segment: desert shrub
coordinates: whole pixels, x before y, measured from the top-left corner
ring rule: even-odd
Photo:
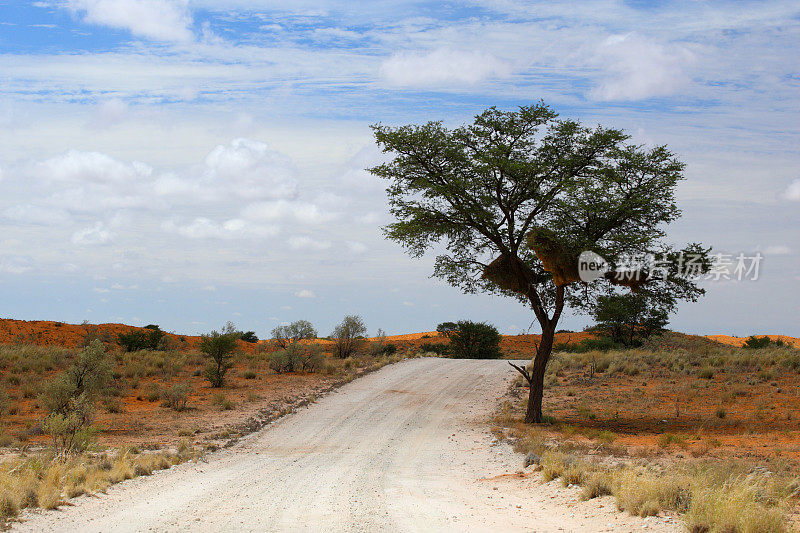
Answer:
[[[9,396],[5,390],[1,385],[0,388],[0,416],[5,416],[8,412],[11,406],[11,404]]]
[[[257,377],[257,373],[253,370],[247,370],[242,374],[242,378],[250,380],[258,378]]]
[[[189,385],[185,383],[176,383],[163,393],[163,405],[176,411],[180,412],[186,410],[189,393]]]
[[[613,349],[617,349],[622,347],[622,345],[615,342],[612,338],[605,336],[600,336],[602,337],[585,339],[577,343],[559,343],[555,345],[553,350],[556,352],[581,353],[585,353],[593,351],[599,351],[606,352]]]
[[[277,373],[290,372],[293,368],[290,356],[286,350],[278,350],[268,355],[269,365],[270,369]]]
[[[42,427],[52,437],[57,453],[63,457],[75,450],[82,449],[87,445],[92,434],[91,421],[94,402],[106,392],[110,377],[110,373],[103,344],[98,339],[79,352],[73,364],[65,371],[45,384],[40,400],[46,414]]]
[[[203,335],[200,344],[200,350],[206,357],[209,361],[205,371],[205,376],[213,388],[218,388],[224,385],[225,374],[233,367],[232,358],[237,346],[236,342],[237,340],[235,333],[221,333],[213,330],[210,334]]]
[[[371,356],[379,357],[382,356],[389,356],[394,355],[397,351],[397,345],[390,343],[385,343],[373,342],[369,348],[369,352]]]
[[[418,351],[424,353],[433,353],[439,356],[446,356],[449,352],[449,347],[447,344],[439,343],[433,343],[428,342],[420,344]]]
[[[165,334],[157,325],[149,325],[144,328],[133,330],[126,334],[119,334],[117,340],[119,345],[123,347],[126,351],[131,352],[139,350],[154,350],[158,349],[160,343]]]
[[[484,322],[458,321],[456,330],[450,337],[449,353],[453,358],[476,359],[494,359],[502,357],[500,346],[501,336],[495,327]]]
[[[751,336],[744,342],[743,347],[749,349],[762,349],[767,348],[772,346],[781,347],[787,345],[780,339],[773,340],[766,336],[760,337]]]
[[[239,337],[242,341],[249,343],[257,343],[259,340],[255,332],[253,331],[245,331],[247,332],[242,332]]]
[[[336,326],[331,336],[334,341],[333,352],[336,357],[344,359],[360,352],[366,342],[365,337],[367,330],[363,320],[360,316],[354,315],[349,315],[344,318],[342,322]]]
[[[161,397],[162,392],[159,383],[152,382],[147,384],[145,388],[144,394],[147,401],[152,402],[158,401]]]
[[[289,344],[287,349],[275,351],[269,355],[269,365],[271,369],[277,373],[292,372],[316,372],[322,369],[324,362],[324,356],[320,346],[316,344],[305,345],[297,343]]]
[[[297,343],[302,340],[309,340],[317,337],[317,332],[311,323],[306,320],[298,320],[286,325],[277,326],[271,331],[273,341],[280,347],[285,349],[291,344]]]
[[[714,369],[709,367],[706,367],[699,370],[698,374],[697,374],[699,378],[703,379],[707,379],[709,380],[713,378],[714,374]]]

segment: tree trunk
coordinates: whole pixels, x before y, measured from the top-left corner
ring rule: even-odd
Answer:
[[[555,329],[555,323],[553,325],[543,328],[541,340],[535,357],[533,363],[533,370],[531,374],[530,390],[525,418],[525,423],[542,423],[542,406],[545,371],[553,348]]]

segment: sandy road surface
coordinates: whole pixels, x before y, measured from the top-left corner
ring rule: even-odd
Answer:
[[[486,417],[514,373],[504,361],[475,361],[436,359],[416,359],[395,364],[353,382],[299,412],[289,416],[200,463],[190,463],[112,487],[106,495],[76,498],[71,507],[25,515],[26,522],[15,524],[14,531],[514,531],[680,531],[676,524],[633,518],[617,513],[609,499],[578,502],[575,489],[563,489],[554,483],[541,485],[535,475],[520,478],[521,459],[505,445],[491,445],[492,437],[487,433]]]

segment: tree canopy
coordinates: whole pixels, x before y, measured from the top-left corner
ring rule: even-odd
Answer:
[[[530,306],[542,328],[541,356],[534,360],[536,381],[541,381],[552,346],[553,334],[565,305],[588,310],[596,297],[615,285],[637,290],[644,285],[678,299],[696,300],[703,292],[690,277],[682,276],[683,258],[690,253],[701,274],[709,268],[708,250],[696,243],[679,250],[665,241],[666,225],[680,217],[674,194],[677,183],[683,178],[684,164],[663,145],[650,148],[630,143],[630,136],[620,129],[582,126],[578,121],[561,118],[542,102],[507,112],[492,107],[475,117],[474,123],[451,129],[440,122],[394,127],[379,124],[372,127],[376,141],[393,159],[368,170],[389,182],[387,190],[390,211],[396,220],[384,228],[386,236],[404,246],[416,258],[435,248],[437,253],[433,274],[466,292],[484,291],[514,296]],[[608,267],[596,284],[580,283],[579,256],[586,250],[605,258]],[[629,257],[660,257],[658,273],[651,264],[630,265]]]

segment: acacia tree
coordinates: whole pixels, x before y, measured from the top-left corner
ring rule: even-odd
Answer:
[[[684,166],[664,145],[650,149],[628,143],[630,137],[621,130],[601,127],[588,128],[573,120],[562,119],[543,102],[511,112],[491,108],[476,116],[472,124],[449,130],[441,122],[395,127],[372,125],[376,142],[394,158],[368,171],[391,182],[387,189],[390,211],[396,221],[384,227],[385,236],[402,244],[414,258],[436,246],[438,253],[432,274],[469,293],[485,291],[516,297],[531,307],[543,333],[530,370],[518,367],[531,386],[525,422],[541,422],[544,375],[552,350],[556,328],[565,306],[588,311],[595,296],[613,284],[638,289],[645,284],[678,299],[696,300],[703,292],[690,278],[680,276],[681,252],[663,243],[664,226],[681,216],[673,196]],[[608,271],[594,284],[582,284],[578,268],[579,254],[588,249],[608,260]],[[623,257],[643,253],[663,254],[666,275],[661,277],[644,268],[624,269]],[[694,243],[682,251],[693,255],[698,274],[709,270],[708,250]]]
[[[613,341],[629,346],[636,346],[653,334],[664,329],[668,322],[668,311],[658,297],[644,289],[630,294],[619,294],[615,293],[599,296],[593,314],[599,328],[611,337]]]

